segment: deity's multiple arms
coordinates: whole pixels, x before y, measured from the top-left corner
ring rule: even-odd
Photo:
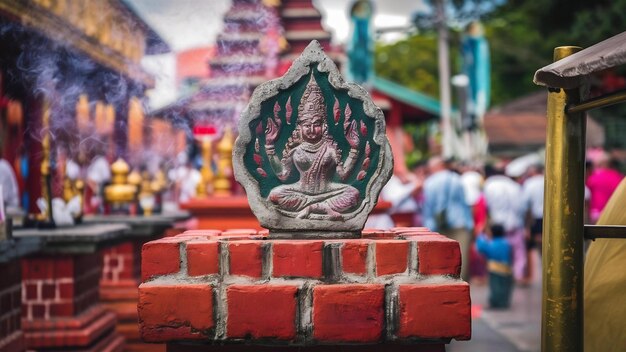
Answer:
[[[281,124],[281,121],[278,117],[277,119],[269,118],[267,123],[265,147],[267,155],[270,161],[270,165],[278,178],[282,181],[285,181],[291,174],[293,168],[292,155],[290,154],[286,155],[282,160],[276,155],[275,146],[274,147],[275,142],[278,137]]]
[[[344,163],[341,160],[341,153],[337,153],[336,157],[337,167],[337,172],[342,181],[346,180],[352,172],[357,160],[358,156],[359,137],[357,132],[356,121],[352,120],[351,122],[344,124],[345,130],[345,135],[348,142],[350,146],[350,150],[346,159]]]

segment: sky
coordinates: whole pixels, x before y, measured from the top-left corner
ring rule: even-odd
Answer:
[[[125,0],[170,46],[173,53],[145,58],[142,63],[147,70],[156,76],[157,86],[153,91],[148,93],[150,100],[150,106],[154,109],[174,101],[177,95],[174,85],[175,67],[174,53],[187,49],[212,45],[223,24],[222,16],[231,6],[231,0]],[[374,28],[395,27],[403,27],[409,24],[410,16],[416,11],[425,8],[421,0],[373,0],[375,8],[374,23]],[[353,0],[313,0],[314,4],[322,14],[324,28],[332,33],[334,43],[345,43],[349,35],[350,26],[347,12]],[[393,40],[397,38],[398,34],[389,34],[386,39]]]

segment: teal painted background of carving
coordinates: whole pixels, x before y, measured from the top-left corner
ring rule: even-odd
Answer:
[[[358,122],[357,128],[360,140],[358,151],[357,161],[349,177],[342,182],[336,173],[332,181],[339,183],[350,184],[358,190],[360,195],[360,203],[364,198],[366,188],[379,162],[380,146],[374,142],[373,138],[375,127],[375,120],[365,115],[362,101],[350,97],[347,90],[339,90],[332,87],[328,81],[328,73],[320,72],[315,68],[318,63],[313,63],[311,70],[324,96],[327,112],[328,130],[342,152],[342,161],[347,158],[350,147],[344,133],[343,127],[345,107],[348,102],[352,111],[351,118]],[[291,184],[297,182],[300,176],[295,168],[290,178],[283,183],[279,180],[270,166],[270,161],[265,150],[265,133],[267,118],[274,116],[274,106],[277,101],[281,109],[278,114],[282,123],[280,133],[275,144],[276,153],[281,159],[285,144],[295,129],[298,116],[298,105],[310,78],[310,74],[304,76],[295,84],[286,90],[282,90],[275,96],[262,103],[259,117],[250,122],[249,127],[253,137],[251,141],[246,147],[244,158],[244,165],[259,184],[261,196],[266,198],[272,189],[281,184]],[[357,180],[357,176],[364,162],[366,141],[370,143],[370,164],[363,180]],[[268,176],[264,177],[257,172],[257,165],[254,159],[256,137],[259,141],[260,149],[259,154],[262,158],[262,168]],[[341,116],[337,125],[335,125],[333,108],[336,96],[340,105]],[[292,108],[291,125],[286,124],[286,103],[290,96]],[[360,124],[362,120],[368,129],[365,138],[361,133]],[[262,133],[256,133],[258,123],[262,124]]]

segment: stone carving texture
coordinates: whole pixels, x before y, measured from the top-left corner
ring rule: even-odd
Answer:
[[[374,105],[367,92],[356,84],[344,82],[335,65],[325,54],[317,41],[313,41],[283,77],[262,84],[255,91],[239,122],[239,136],[236,142],[233,156],[235,177],[246,190],[251,208],[263,227],[269,228],[271,237],[357,237],[376,202],[380,191],[391,175],[393,162],[390,146],[385,134],[385,121],[381,110]]]

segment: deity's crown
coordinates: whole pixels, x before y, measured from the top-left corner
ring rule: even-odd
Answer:
[[[313,75],[311,73],[311,77],[306,87],[300,103],[298,107],[298,121],[301,122],[305,117],[309,118],[320,116],[325,116],[326,112],[326,107],[323,94]]]

